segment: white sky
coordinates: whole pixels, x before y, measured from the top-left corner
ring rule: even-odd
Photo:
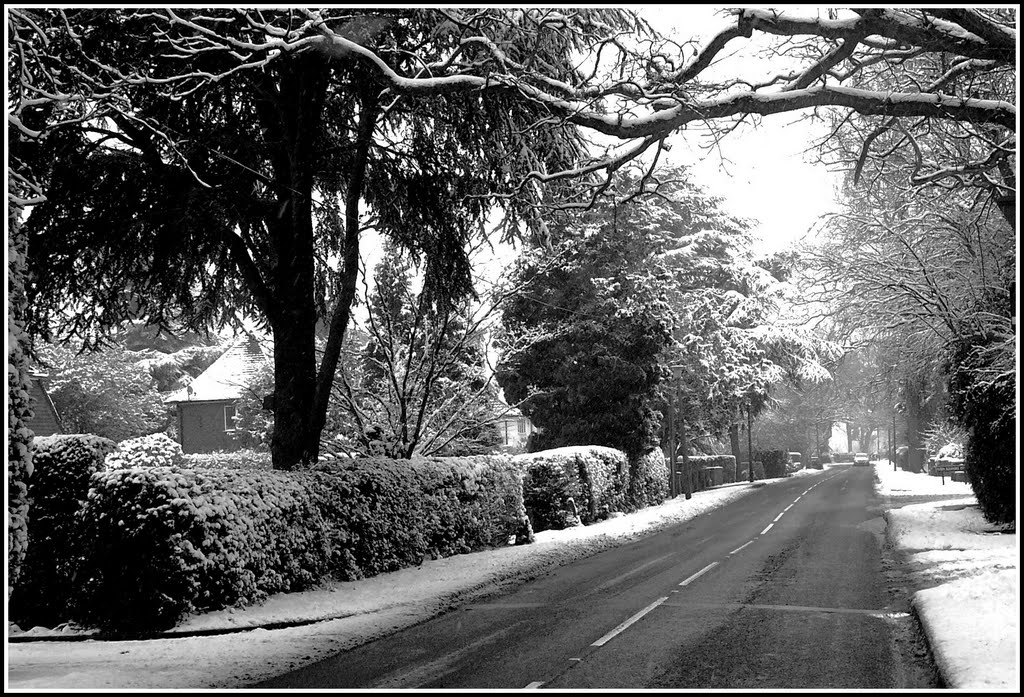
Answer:
[[[757,127],[744,126],[722,141],[719,150],[721,157],[708,156],[698,147],[700,134],[694,131],[677,133],[668,140],[673,149],[669,155],[670,160],[692,165],[697,179],[711,194],[725,198],[725,207],[732,213],[760,221],[756,231],[761,243],[756,251],[768,253],[785,249],[806,233],[820,215],[836,210],[835,190],[840,178],[820,165],[811,165],[804,152],[816,138],[827,132],[822,125],[800,120],[801,112],[771,116],[761,119]],[[716,14],[723,6],[703,5],[658,5],[641,7],[641,12],[659,31],[674,37],[681,43],[693,38],[702,46],[720,29],[728,25],[728,20]],[[748,39],[734,39],[715,63],[721,63],[721,77],[736,77],[731,72],[740,69],[749,75],[764,77],[763,62],[752,54]],[[784,11],[801,16],[812,16],[824,10],[818,7],[787,6]],[[704,75],[714,77],[716,68],[714,64]]]
[[[530,578],[552,565],[566,564],[674,523],[682,522],[751,493],[750,484],[742,483],[694,493],[689,502],[682,496],[632,514],[583,527],[538,533],[533,544],[460,555],[358,581],[333,583],[308,592],[274,595],[262,606],[209,613],[188,618],[175,631],[240,630],[227,635],[118,642],[91,641],[7,643],[5,690],[59,690],[238,689],[423,621],[454,605],[478,598],[481,590],[507,587],[515,578]],[[943,676],[950,688],[1019,692],[1019,549],[1016,535],[990,534],[968,485],[921,474],[896,471],[884,460],[874,466],[878,493],[894,498],[939,494],[963,497],[887,510],[890,537],[898,550],[908,554],[918,592],[913,598]],[[808,477],[808,484],[828,476],[842,476],[842,467],[800,471],[792,476]],[[285,629],[250,629],[266,622],[323,621]],[[37,627],[26,634],[49,637],[61,632]],[[82,634],[69,627],[65,635]],[[18,633],[8,624],[8,636]]]
[[[759,221],[755,227],[756,253],[767,253],[784,250],[806,234],[820,216],[837,209],[835,191],[840,177],[821,166],[811,164],[804,152],[815,138],[824,132],[822,125],[799,120],[801,113],[775,115],[761,119],[757,127],[743,126],[720,143],[717,156],[710,156],[699,147],[702,134],[694,129],[677,133],[668,139],[671,149],[664,161],[689,165],[697,181],[710,194],[724,199],[724,207],[733,214]],[[702,45],[720,29],[727,25],[727,19],[715,15],[723,6],[707,5],[631,5],[656,28],[682,42],[692,38]],[[750,49],[747,40],[737,40],[729,45],[722,70],[731,71],[740,68],[758,73],[764,64],[755,57],[736,51]],[[505,245],[498,245],[494,261],[476,265],[478,272],[492,279],[516,253]],[[380,255],[379,243],[368,237],[363,247],[366,268],[372,269]],[[787,7],[789,12],[813,15],[823,10],[818,7]]]

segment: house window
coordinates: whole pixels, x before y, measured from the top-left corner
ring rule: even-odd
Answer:
[[[224,405],[224,428],[225,432],[232,432],[236,430],[237,409],[235,405]]]
[[[520,419],[517,421],[518,433],[521,434],[525,434],[527,430],[526,419]]]

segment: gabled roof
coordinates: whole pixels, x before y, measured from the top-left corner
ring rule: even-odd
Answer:
[[[172,392],[164,399],[165,403],[237,400],[244,394],[249,383],[269,360],[259,340],[255,335],[249,334],[236,340],[234,344],[202,373],[186,387]]]

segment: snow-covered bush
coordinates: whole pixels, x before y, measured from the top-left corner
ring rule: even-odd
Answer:
[[[629,474],[628,458],[624,452],[603,446],[573,446],[553,449],[515,456],[514,461],[524,467],[524,498],[534,529],[538,531],[549,528],[560,529],[571,523],[573,515],[578,516],[582,523],[594,522],[614,511],[626,509]]]
[[[963,459],[964,455],[963,451],[963,447],[961,443],[948,443],[939,449],[937,456],[937,459],[941,460],[958,459]]]
[[[321,461],[313,467],[310,476],[330,475],[319,494],[326,508],[322,514],[336,525],[331,529],[342,537],[333,548],[344,551],[348,556],[331,564],[336,573],[358,578],[420,564],[427,557],[440,557],[506,544],[514,537],[519,544],[533,539],[523,502],[519,470],[506,455],[454,458],[424,458],[413,460],[399,460],[384,458],[334,458]]]
[[[208,453],[192,453],[184,455],[184,465],[193,469],[227,468],[231,469],[272,470],[271,454],[267,451],[263,451],[251,449],[240,449],[242,450]]]
[[[82,553],[80,536],[75,518],[87,495],[91,476],[103,468],[104,458],[115,446],[112,440],[89,434],[57,435],[35,438],[32,445],[34,470],[29,482],[28,493],[31,505],[28,529],[29,545],[22,569],[21,577],[11,596],[10,613],[12,619],[28,624],[48,625],[63,619],[64,608],[73,591],[74,567]]]
[[[453,524],[448,526],[446,537],[452,541],[446,546],[435,543],[435,547],[445,556],[484,548],[501,546],[514,538],[514,544],[524,544],[534,541],[523,498],[522,471],[507,454],[490,456],[434,457],[425,459],[450,470],[450,483],[444,490],[454,513]]]
[[[627,503],[631,509],[637,509],[662,503],[668,496],[668,484],[669,474],[664,455],[661,449],[656,448],[649,451],[642,456],[631,461],[629,480],[627,487]]]
[[[72,609],[74,619],[83,623],[123,631],[159,630],[171,627],[187,613],[259,602],[271,593],[306,589],[328,574],[329,536],[309,480],[284,472],[258,472],[209,469],[200,471],[173,467],[134,467],[100,472],[95,476],[80,517],[83,536],[91,543],[78,571],[78,595]]]
[[[135,467],[168,467],[184,465],[184,457],[180,444],[162,432],[122,441],[118,444],[116,450],[109,454],[106,459],[106,469],[112,469]]]
[[[192,470],[176,467],[135,467],[97,472],[78,520],[82,539],[89,541],[77,568],[77,595],[69,605],[69,618],[85,624],[128,632],[163,629],[174,625],[187,613],[258,602],[271,593],[301,590],[329,577],[350,580],[421,563],[428,556],[443,556],[533,538],[522,501],[519,469],[505,456],[427,460],[341,459],[301,472],[261,471],[211,468]]]

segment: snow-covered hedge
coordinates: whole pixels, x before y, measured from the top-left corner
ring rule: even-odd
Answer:
[[[209,453],[192,453],[183,455],[185,466],[196,469],[223,468],[261,470],[272,470],[271,454],[267,451],[260,451],[252,449],[242,449],[237,451],[233,451]]]
[[[668,485],[669,473],[664,454],[660,448],[656,448],[649,451],[642,456],[631,461],[629,467],[630,474],[627,489],[627,502],[631,508],[637,509],[662,503],[668,496]]]
[[[535,531],[564,528],[574,523],[573,514],[584,524],[600,520],[609,513],[628,509],[627,494],[629,487],[629,464],[626,454],[616,449],[602,446],[573,446],[553,449],[515,456],[514,461],[524,468],[524,501]]]
[[[419,564],[428,556],[437,558],[493,546],[528,542],[533,538],[523,501],[520,471],[506,455],[456,458],[422,458],[414,460],[393,460],[381,457],[352,459],[348,458],[325,459],[313,467],[311,475],[330,475],[330,486],[323,491],[327,517],[340,523],[336,530],[342,537],[336,547],[348,556],[331,564],[340,578],[360,578]]]
[[[689,459],[691,467],[691,471],[703,469],[709,467],[723,467],[723,482],[730,483],[735,481],[736,477],[736,466],[735,457],[731,455],[690,455]]]
[[[306,589],[327,574],[330,555],[328,521],[323,520],[310,480],[289,473],[222,470],[192,470],[175,467],[132,467],[99,472],[94,478],[81,517],[82,532],[91,544],[78,572],[78,596],[73,619],[83,623],[123,631],[159,630],[171,627],[187,613],[259,602],[270,593]]]
[[[76,517],[87,495],[91,475],[103,469],[104,457],[116,446],[112,440],[89,434],[38,436],[32,444],[34,472],[29,481],[28,494],[31,504],[28,531],[29,543],[20,578],[11,597],[10,615],[21,623],[47,625],[63,619],[64,609],[72,592],[71,584],[77,559],[83,554]]]
[[[180,466],[184,464],[184,457],[180,444],[162,432],[125,440],[120,442],[115,450],[106,457],[106,469],[114,469],[132,467],[165,467]]]
[[[329,577],[349,580],[421,563],[428,556],[442,556],[533,539],[522,501],[520,473],[507,456],[403,461],[379,458],[322,462],[309,471],[291,472],[206,468],[193,470],[177,467],[133,467],[100,471],[93,477],[87,500],[78,518],[81,538],[89,542],[78,565],[74,599],[67,619],[119,631],[146,631],[171,627],[187,613],[255,603],[272,593],[301,590]]]

